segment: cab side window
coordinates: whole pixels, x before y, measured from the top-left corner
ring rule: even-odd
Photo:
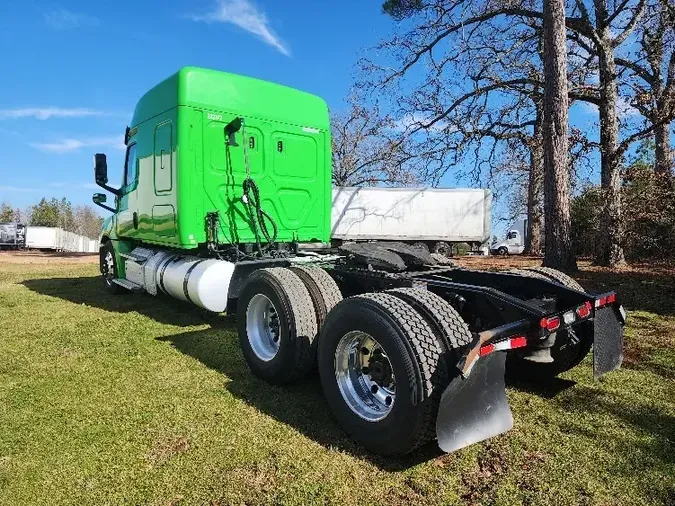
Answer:
[[[508,235],[508,239],[515,239],[517,237],[517,233],[515,232],[510,232]]]
[[[136,180],[138,174],[137,173],[136,144],[132,144],[127,148],[127,152],[125,164],[125,170],[124,187],[127,188],[133,185]]]

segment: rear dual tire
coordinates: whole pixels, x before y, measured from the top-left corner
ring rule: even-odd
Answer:
[[[339,287],[325,270],[312,266],[295,266],[290,268],[274,268],[260,269],[252,274],[241,293],[237,306],[237,321],[239,338],[245,360],[254,374],[272,384],[285,384],[300,379],[315,365],[317,336],[329,312],[342,298]]]
[[[252,373],[272,384],[283,384],[291,382],[305,375],[311,368],[314,362],[315,350],[314,342],[317,334],[317,318],[310,293],[300,278],[287,268],[267,268],[255,271],[249,278],[241,293],[237,305],[237,322],[239,339],[243,355]]]
[[[366,294],[346,299],[336,306],[327,319],[319,340],[318,351],[318,365],[325,397],[334,416],[351,437],[370,451],[382,455],[403,455],[414,450],[435,437],[435,424],[440,398],[449,382],[456,348],[471,339],[468,328],[448,303],[433,293],[417,289],[398,289],[386,292]],[[364,361],[354,338],[363,336],[368,343],[374,341],[381,349],[380,355],[374,355],[376,367],[385,358],[383,376],[381,367],[375,370],[372,360],[366,364],[368,370],[363,369]],[[345,367],[344,353],[345,341],[355,343],[351,370]],[[382,396],[383,403],[372,397],[383,389],[389,396]]]

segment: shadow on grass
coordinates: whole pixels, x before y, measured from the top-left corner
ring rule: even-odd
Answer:
[[[323,396],[320,380],[317,372],[311,373],[300,382],[285,386],[272,386],[251,374],[240,351],[235,327],[228,318],[229,325],[221,329],[209,329],[156,338],[159,340],[171,343],[177,350],[200,361],[208,367],[226,375],[229,379],[225,386],[231,393],[262,412],[278,421],[293,427],[306,436],[327,448],[335,448],[370,462],[383,470],[391,471],[404,470],[442,455],[435,442],[431,442],[405,458],[383,458],[370,453],[351,440],[333,418]]]
[[[83,304],[108,311],[120,313],[136,312],[161,323],[179,326],[193,326],[207,323],[213,326],[221,326],[224,319],[221,315],[212,313],[190,304],[176,300],[162,294],[154,297],[148,294],[138,294],[130,293],[119,295],[112,295],[105,291],[103,279],[99,276],[92,277],[32,279],[23,281],[22,284],[34,292],[52,297],[56,297],[79,305]]]
[[[547,399],[552,399],[568,389],[575,386],[576,382],[558,377],[548,378],[535,382],[527,382],[520,380],[509,378],[507,375],[506,380],[506,386]]]
[[[598,437],[594,432],[584,433],[589,431],[577,425],[577,414],[592,412],[615,418],[639,431],[647,434],[653,438],[648,442],[641,440],[632,441],[631,445],[640,446],[651,456],[669,464],[675,463],[675,417],[666,412],[656,405],[644,403],[637,403],[624,397],[619,393],[609,393],[599,392],[595,389],[587,386],[578,385],[575,389],[569,391],[559,397],[554,401],[560,408],[568,413],[568,425],[565,432],[577,432],[592,438]]]
[[[634,311],[638,310],[650,312],[665,316],[675,316],[675,298],[671,296],[675,291],[675,276],[672,271],[660,269],[649,270],[645,269],[622,271],[612,271],[607,269],[593,270],[583,269],[575,277],[588,292],[605,292],[611,290],[615,290],[619,296],[621,303],[629,310]]]

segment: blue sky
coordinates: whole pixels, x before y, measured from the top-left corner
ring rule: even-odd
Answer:
[[[382,14],[379,1],[318,2],[313,0],[276,1],[262,0],[194,0],[93,2],[77,0],[54,3],[25,0],[18,2],[0,0],[0,46],[3,50],[0,86],[0,200],[22,208],[43,196],[65,196],[75,204],[89,203],[95,187],[92,180],[92,153],[104,152],[108,155],[110,179],[114,182],[123,162],[122,135],[138,98],[152,86],[184,65],[195,65],[238,73],[284,84],[322,96],[333,110],[339,109],[351,85],[352,68],[361,49],[372,45],[383,35],[389,33],[394,23]]]
[[[22,209],[42,197],[67,197],[74,205],[89,203],[93,191],[92,156],[96,151],[108,154],[110,182],[119,182],[124,153],[122,139],[137,99],[148,89],[184,65],[195,65],[238,73],[281,83],[322,96],[333,111],[339,110],[351,86],[357,56],[393,32],[395,22],[381,13],[381,0],[344,0],[340,2],[308,0],[279,1],[265,0],[158,0],[102,2],[75,0],[56,3],[27,0],[20,2],[0,1],[0,45],[3,49],[2,76],[0,80],[0,199]],[[598,116],[591,108],[573,106],[572,122],[588,127]],[[457,182],[448,177],[442,184],[453,187]]]

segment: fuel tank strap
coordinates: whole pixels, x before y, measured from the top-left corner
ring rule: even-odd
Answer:
[[[179,255],[172,255],[165,260],[160,272],[159,281],[159,286],[160,288],[163,292],[168,294],[168,293],[164,285],[164,275],[167,268],[169,264],[173,262],[175,259],[179,257]]]
[[[202,259],[192,264],[188,269],[185,274],[183,282],[183,292],[185,296],[187,301],[194,303],[191,299],[189,293],[188,287],[188,283],[190,275],[195,268],[205,260]]]

